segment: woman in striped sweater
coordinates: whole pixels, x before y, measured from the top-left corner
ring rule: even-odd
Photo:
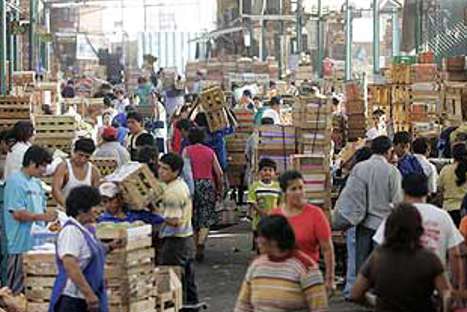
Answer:
[[[234,312],[254,312],[311,311],[328,311],[327,297],[322,275],[316,263],[308,256],[295,248],[295,238],[293,230],[285,217],[278,215],[271,215],[262,219],[258,226],[258,233],[257,244],[262,255],[252,262],[244,279]]]

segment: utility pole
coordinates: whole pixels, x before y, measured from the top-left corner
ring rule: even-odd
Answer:
[[[322,68],[322,63],[324,56],[324,27],[322,19],[322,0],[318,0],[318,9],[317,16],[318,14],[317,31],[317,52],[318,50],[317,56],[317,60],[316,64],[317,68],[318,76],[320,79],[323,75]]]
[[[399,26],[399,19],[398,8],[394,8],[392,12],[392,55],[393,57],[399,55],[400,47]]]
[[[345,78],[347,81],[352,79],[352,49],[353,35],[352,31],[353,25],[352,8],[349,4],[349,0],[346,0],[345,23]]]
[[[379,74],[380,70],[380,20],[379,1],[377,0],[373,0],[373,73],[375,74]]]
[[[7,39],[6,30],[6,0],[0,0],[0,95],[7,95],[6,75],[7,77],[6,62],[6,43]]]

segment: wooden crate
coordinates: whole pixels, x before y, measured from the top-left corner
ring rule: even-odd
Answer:
[[[218,109],[220,110],[210,111],[206,111],[206,115],[209,128],[210,131],[213,132],[225,129],[229,126],[229,121],[228,116],[225,110],[226,109]]]
[[[125,241],[125,245],[124,250],[128,251],[151,247],[152,243],[152,239],[151,235],[152,231],[152,227],[149,225],[145,225],[133,227],[128,227],[124,225],[116,225],[103,223],[99,223],[96,229],[96,235],[100,240],[105,241],[109,241],[118,239],[122,239]]]
[[[12,75],[14,85],[19,86],[34,85],[35,83],[35,77],[36,73],[33,71],[15,71],[17,72],[13,72],[13,77]]]
[[[293,168],[303,173],[317,173],[325,171],[329,171],[329,158],[322,155],[314,155],[310,154],[306,155],[302,154],[298,154],[294,155],[291,155],[291,164]]]
[[[30,106],[22,105],[6,105],[0,104],[0,118],[5,119],[28,119],[30,118],[31,110]]]
[[[58,149],[70,155],[73,143],[73,139],[69,138],[47,138],[41,137],[43,138],[35,138],[34,140],[34,144],[38,145],[45,148],[49,149],[53,151]]]
[[[30,121],[30,119],[0,119],[0,131],[3,130],[8,130],[12,129],[15,124],[20,121]]]
[[[128,305],[109,304],[109,312],[155,312],[155,304],[156,306],[155,298],[147,298],[147,299],[136,302],[131,303]]]
[[[108,157],[92,157],[90,160],[95,167],[99,170],[101,176],[103,177],[108,175],[113,174],[118,167],[118,163],[116,158]]]
[[[172,268],[161,266],[163,267],[158,267],[154,270],[155,280],[156,280],[155,295],[156,300],[155,304],[155,308],[157,312],[165,312],[172,311],[177,312],[181,309],[183,302],[182,286],[181,282],[179,278]]]
[[[76,129],[77,127],[75,118],[72,116],[64,116],[42,115],[34,115],[34,121],[37,139],[66,139],[71,140],[75,138],[76,134]]]
[[[391,97],[391,89],[390,85],[369,85],[368,88],[368,98],[369,106],[388,106],[390,105]]]
[[[131,208],[139,210],[144,209],[150,204],[158,201],[163,192],[162,184],[156,179],[146,164],[136,163],[129,163],[117,169],[112,175],[108,176],[109,181],[117,182],[119,184],[122,191],[125,202],[129,204]]]
[[[226,104],[224,94],[221,88],[219,87],[211,87],[213,88],[206,89],[202,91],[199,97],[199,102],[201,106],[205,112],[211,112],[218,111],[226,107]]]

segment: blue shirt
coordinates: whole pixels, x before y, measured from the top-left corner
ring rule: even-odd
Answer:
[[[46,205],[46,200],[45,193],[41,186],[40,181],[36,178],[28,176],[21,171],[11,174],[6,181],[4,192],[4,209],[3,213],[7,244],[7,250],[8,254],[21,254],[30,250],[33,245],[33,239],[31,234],[31,230],[33,222],[19,222],[13,218],[12,212],[26,210],[31,213],[38,214],[44,213]]]
[[[224,171],[228,168],[227,152],[226,145],[224,137],[234,133],[233,127],[229,127],[222,130],[219,130],[213,133],[211,133],[208,131],[205,142],[207,146],[211,147],[215,152],[221,167]]]
[[[107,212],[105,212],[99,217],[97,221],[98,223],[105,222],[109,222],[118,223],[127,222],[132,223],[137,221],[141,221],[147,224],[156,225],[160,224],[164,222],[164,218],[157,214],[152,213],[148,211],[125,211],[126,217],[124,218],[118,218],[114,216]]]

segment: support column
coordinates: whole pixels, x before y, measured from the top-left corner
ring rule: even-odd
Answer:
[[[379,1],[377,0],[373,0],[373,73],[375,74],[379,74],[380,70],[380,22]]]
[[[0,95],[7,95],[7,87],[6,80],[7,76],[6,59],[6,45],[7,41],[6,22],[6,0],[0,0]]]
[[[302,0],[297,0],[297,20],[296,25],[297,45],[297,49],[298,53],[301,53],[302,51]]]
[[[30,12],[29,11],[30,15],[29,21],[30,19],[29,32],[29,56],[28,54],[29,62],[29,70],[35,70],[36,50],[37,49],[36,44],[36,31],[37,9],[37,0],[30,0],[30,4],[29,8]]]
[[[8,67],[7,72],[8,70],[8,76],[10,77],[9,82],[7,86],[7,92],[10,93],[12,89],[12,81],[11,77],[13,76],[13,70],[14,56],[13,52],[14,46],[14,37],[11,32],[11,23],[14,19],[14,10],[10,10],[9,14],[7,16],[7,27],[6,25],[7,32],[6,36],[7,40],[7,51]]]
[[[399,15],[398,8],[394,8],[392,14],[392,57],[396,56],[400,54],[400,46],[399,25]]]
[[[346,37],[345,44],[345,79],[347,80],[351,80],[352,78],[352,48],[353,36],[352,32],[353,28],[352,8],[349,4],[349,0],[346,0],[346,4],[345,25],[345,33]]]
[[[322,64],[324,56],[324,26],[322,22],[322,0],[318,0],[318,13],[317,34],[317,41],[318,55],[316,64],[317,68],[318,77],[320,78],[323,76],[322,69]]]

